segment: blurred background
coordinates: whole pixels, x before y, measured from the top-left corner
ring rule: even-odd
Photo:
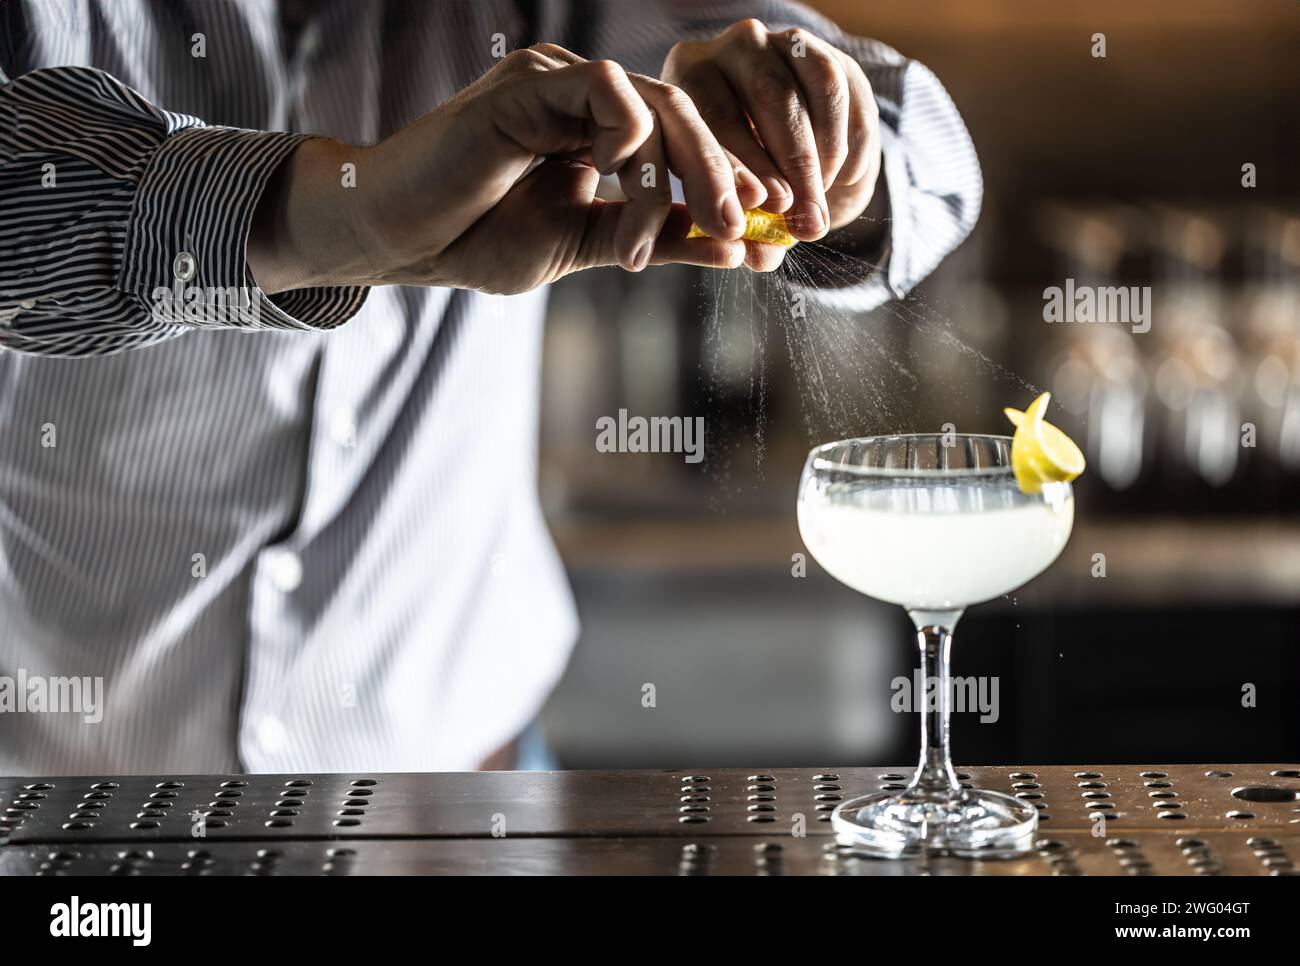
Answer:
[[[787,296],[791,272],[861,277],[868,267],[825,251],[797,253],[777,277],[685,270],[587,273],[555,287],[547,340],[541,470],[542,497],[579,601],[584,636],[542,719],[564,767],[675,767],[680,765],[905,764],[915,760],[916,717],[890,712],[890,682],[917,665],[910,624],[901,609],[872,602],[830,579],[809,559],[806,576],[796,576],[795,486],[808,448],[829,439],[896,431],[1010,432],[1000,410],[1052,389],[1052,418],[1085,447],[1090,467],[1076,487],[1078,519],[1069,548],[1050,571],[1015,595],[968,611],[956,633],[954,674],[999,677],[1000,717],[953,716],[954,756],[959,763],[1295,761],[1300,752],[1300,186],[1300,5],[1291,0],[1091,0],[1087,3],[1014,0],[819,0],[813,4],[851,32],[879,38],[934,69],[960,108],[981,157],[987,192],[976,232],[908,301],[863,316],[813,310],[797,330],[768,307]],[[595,421],[623,409],[634,415],[704,415],[707,427],[706,461],[690,466],[678,456],[597,453]],[[1070,278],[1082,285],[1151,286],[1152,328],[1137,335],[1126,325],[1045,323],[1043,291]],[[1105,33],[1107,57],[1092,57],[1093,34]],[[655,707],[642,706],[643,685],[654,684]],[[1242,707],[1247,683],[1258,689],[1255,707]],[[1243,186],[1244,164],[1254,165],[1255,187]]]

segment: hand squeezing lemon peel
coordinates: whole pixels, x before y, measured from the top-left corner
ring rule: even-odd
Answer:
[[[1051,397],[1049,392],[1043,392],[1024,412],[1011,408],[1004,409],[1004,413],[1016,428],[1012,446],[1012,468],[1018,484],[1024,493],[1039,493],[1044,483],[1073,481],[1085,470],[1085,459],[1077,445],[1061,430],[1042,419]]]
[[[745,240],[784,247],[792,247],[798,241],[790,234],[783,214],[770,212],[759,208],[745,210],[745,231],[741,238]],[[701,238],[712,237],[692,223],[686,238]]]

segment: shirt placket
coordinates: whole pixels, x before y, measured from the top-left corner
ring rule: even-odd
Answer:
[[[301,412],[311,414],[303,430],[311,436],[296,520],[291,530],[261,550],[254,564],[250,603],[250,633],[247,677],[239,728],[241,760],[252,771],[275,770],[294,746],[288,681],[294,655],[305,634],[303,615],[308,612],[302,593],[309,559],[305,553],[309,538],[302,525],[313,490],[320,439],[319,417],[325,339],[322,334],[305,334],[301,337],[318,339],[314,378],[304,380]],[[263,53],[274,72],[281,95],[272,106],[271,126],[290,131],[302,130],[303,97],[318,34],[309,23],[288,46],[289,60],[284,60],[285,45],[279,41],[283,25],[278,22],[278,4],[268,4],[260,22],[270,35],[262,35]]]

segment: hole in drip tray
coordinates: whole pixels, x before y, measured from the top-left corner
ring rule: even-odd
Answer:
[[[1273,786],[1243,786],[1233,789],[1231,795],[1235,798],[1246,801],[1266,803],[1272,803],[1300,801],[1300,790]]]

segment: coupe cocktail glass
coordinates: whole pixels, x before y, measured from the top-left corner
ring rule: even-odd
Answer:
[[[1022,491],[1011,472],[1011,437],[937,434],[860,438],[826,444],[812,450],[803,469],[798,496],[798,524],[807,549],[832,576],[865,595],[904,606],[917,628],[923,679],[936,699],[921,714],[921,756],[917,770],[904,791],[871,794],[840,804],[831,820],[840,841],[868,854],[892,857],[923,851],[978,857],[1005,857],[1030,849],[1038,816],[1033,804],[996,792],[961,787],[950,761],[948,718],[950,699],[949,660],[953,630],[967,606],[1009,593],[1038,575],[1057,558],[1069,538],[1073,521],[1073,495],[1069,483],[1045,483],[1037,494]]]

